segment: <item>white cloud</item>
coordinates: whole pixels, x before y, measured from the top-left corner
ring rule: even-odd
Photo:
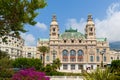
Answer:
[[[38,28],[46,30],[47,29],[47,25],[43,23],[37,22],[37,24],[35,26]]]
[[[101,37],[106,37],[111,41],[120,41],[120,36],[119,38],[120,32],[120,4],[116,3],[114,3],[110,5],[106,11],[107,13],[106,18],[102,20],[97,19],[95,20],[97,32],[97,35]]]
[[[108,38],[109,41],[120,41],[120,36],[119,38],[120,32],[120,3],[114,3],[110,5],[106,11],[106,15],[107,14],[105,18],[102,20],[98,19],[94,19],[96,28],[96,31],[97,37],[104,37]],[[81,20],[77,22],[77,20],[75,19],[69,19],[67,24],[66,24],[68,28],[68,26],[72,26],[74,28],[80,29],[78,30],[81,31],[83,34],[86,22],[86,19],[81,19]]]
[[[36,45],[36,41],[34,36],[31,34],[29,34],[21,33],[22,38],[25,40],[25,45],[30,46],[35,46]]]
[[[80,21],[78,21],[75,19],[69,19],[66,25],[68,29],[69,28],[72,27],[73,29],[77,29],[82,33],[84,33],[84,28],[86,23],[85,19],[82,18]]]

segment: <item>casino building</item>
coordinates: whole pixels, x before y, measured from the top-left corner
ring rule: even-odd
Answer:
[[[59,33],[59,30],[60,28],[56,19],[56,17],[57,16],[53,15],[52,20],[50,26],[50,34],[49,39],[39,39],[37,43],[37,47],[42,46],[46,46],[50,47],[50,52],[48,53],[46,53],[45,64],[52,63],[52,61],[57,58],[59,58],[60,59],[62,64],[60,68],[60,71],[73,72],[80,72],[81,70],[92,69],[96,69],[96,68],[101,66],[101,62],[103,62],[104,67],[109,64],[110,64],[110,57],[109,52],[110,54],[109,45],[109,44],[106,38],[97,38],[96,36],[96,32],[95,25],[92,18],[92,15],[88,15],[88,16],[85,28],[85,34],[83,34],[76,29],[72,29],[72,28],[65,30],[65,32],[63,33]]]

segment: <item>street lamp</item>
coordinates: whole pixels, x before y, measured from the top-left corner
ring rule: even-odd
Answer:
[[[100,53],[102,57],[101,64],[102,69],[103,67],[103,56],[105,52],[103,49]]]

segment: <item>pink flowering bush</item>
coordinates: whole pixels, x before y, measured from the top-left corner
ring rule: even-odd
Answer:
[[[28,68],[30,69],[21,70],[15,74],[13,75],[12,80],[50,80],[50,78],[48,76],[47,78],[44,72],[38,72],[34,70],[36,69],[32,68]]]

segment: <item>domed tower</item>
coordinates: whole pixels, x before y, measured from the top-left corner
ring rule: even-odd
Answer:
[[[93,23],[92,15],[88,15],[87,23],[86,26],[85,31],[85,35],[87,39],[96,39],[95,26],[94,21]]]
[[[53,15],[51,24],[50,25],[50,40],[58,39],[59,37],[59,30],[58,23],[56,19],[56,15]]]

